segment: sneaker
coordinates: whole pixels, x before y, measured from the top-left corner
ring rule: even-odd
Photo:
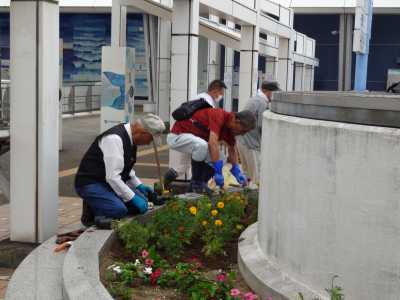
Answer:
[[[190,186],[190,188],[191,192],[195,193],[200,194],[204,193],[204,183],[199,181],[191,181]]]
[[[90,208],[85,200],[83,200],[82,211],[81,219],[81,223],[86,227],[90,227],[90,226],[94,225],[95,221],[94,223],[95,218]]]

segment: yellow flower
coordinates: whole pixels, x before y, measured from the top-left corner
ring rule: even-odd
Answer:
[[[217,205],[218,208],[223,209],[224,207],[224,202],[218,202]]]
[[[205,220],[203,222],[202,220],[202,225],[205,226],[209,223]]]
[[[223,222],[222,221],[218,219],[218,220],[215,221],[215,225],[218,226],[222,226]]]
[[[236,227],[237,230],[242,230],[243,229],[243,225],[237,224]]]
[[[193,206],[192,207],[191,206],[189,210],[191,214],[196,215],[197,213],[197,208]]]
[[[214,208],[211,212],[212,217],[213,216],[216,216],[218,213],[219,212],[215,209]]]

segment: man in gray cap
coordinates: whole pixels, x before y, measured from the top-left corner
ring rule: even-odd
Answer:
[[[133,167],[136,161],[137,146],[150,144],[153,140],[153,143],[165,129],[164,122],[157,116],[153,114],[147,114],[133,123],[120,124],[113,127],[98,136],[92,144],[84,156],[80,164],[75,180],[75,186],[77,193],[83,200],[82,223],[87,226],[96,222],[96,218],[118,219],[124,217],[128,214],[144,214],[148,209],[148,202],[147,195],[153,190],[149,187],[144,185],[136,175]]]
[[[257,184],[259,183],[260,169],[260,155],[263,113],[267,110],[272,99],[272,93],[280,90],[278,83],[273,81],[263,81],[261,87],[258,91],[256,96],[250,99],[247,103],[244,109],[253,112],[256,118],[256,127],[252,130],[238,138],[237,147],[244,172],[247,174],[253,183]]]

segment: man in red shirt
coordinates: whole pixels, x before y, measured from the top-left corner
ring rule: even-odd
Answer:
[[[244,174],[242,173],[238,164],[238,159],[235,147],[235,136],[244,134],[251,130],[255,127],[256,120],[254,114],[249,111],[244,111],[237,113],[226,112],[223,109],[209,108],[197,110],[190,119],[175,122],[170,133],[167,137],[167,142],[171,149],[184,153],[189,153],[192,157],[192,177],[191,182],[192,190],[196,192],[203,192],[206,188],[208,180],[213,176],[218,186],[224,187],[224,178],[222,174],[222,168],[224,163],[220,155],[219,145],[221,141],[228,145],[228,162],[232,164],[231,172],[241,185],[247,185],[247,180]]]

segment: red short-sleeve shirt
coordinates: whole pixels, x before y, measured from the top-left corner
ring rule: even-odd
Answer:
[[[235,138],[229,129],[225,127],[225,124],[233,117],[233,113],[227,112],[222,109],[218,108],[206,108],[198,110],[194,113],[191,119],[184,120],[175,122],[171,130],[172,133],[179,134],[186,133],[190,133],[203,139],[207,141],[209,140],[209,135],[210,131],[214,132],[218,136],[220,141],[225,141],[228,145],[235,146]],[[196,122],[200,123],[203,126],[199,126],[193,123]]]

